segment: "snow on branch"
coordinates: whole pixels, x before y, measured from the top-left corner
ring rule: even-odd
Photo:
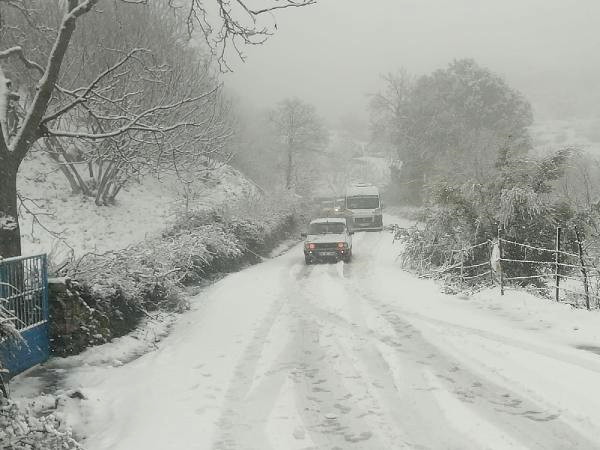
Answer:
[[[272,33],[271,27],[259,24],[260,17],[277,10],[302,7],[316,4],[316,0],[270,0],[265,8],[253,9],[247,5],[247,0],[216,0],[217,13],[212,15],[207,6],[207,2],[200,0],[188,0],[188,11],[186,21],[189,35],[193,36],[198,29],[203,36],[213,55],[217,60],[222,71],[231,71],[225,57],[230,45],[234,51],[242,60],[246,60],[241,45],[261,45]],[[170,0],[170,5],[183,7],[183,3]],[[272,27],[276,29],[277,25],[273,22]],[[220,20],[215,20],[215,14]]]
[[[37,71],[40,75],[44,75],[45,71],[44,68],[35,62],[29,59],[25,56],[23,48],[19,46],[15,46],[5,50],[0,51],[0,60],[5,60],[13,56],[17,56],[24,65],[28,68]]]
[[[39,126],[51,100],[53,92],[60,74],[60,70],[74,31],[77,19],[90,11],[100,0],[85,0],[80,3],[76,0],[67,0],[67,12],[64,16],[53,46],[48,57],[47,64],[38,85],[36,94],[20,129],[11,145],[12,149],[18,160],[22,160],[29,151],[32,145],[41,135]]]
[[[96,115],[97,118],[109,121],[119,122],[123,120],[128,121],[123,125],[110,131],[102,133],[91,133],[79,131],[63,131],[56,129],[48,129],[47,134],[58,137],[68,137],[92,140],[98,140],[116,137],[129,131],[135,131],[165,133],[175,131],[180,128],[187,127],[198,127],[204,125],[201,123],[197,123],[193,121],[184,121],[168,125],[164,125],[159,121],[152,123],[145,122],[144,120],[150,117],[154,117],[157,113],[177,110],[179,108],[186,105],[196,103],[215,93],[219,89],[219,85],[212,90],[199,96],[191,98],[186,98],[176,102],[168,104],[160,104],[149,108],[131,117],[127,115],[109,116],[104,116]]]
[[[166,171],[173,171],[177,176],[192,167],[212,167],[212,161],[228,161],[227,143],[233,134],[227,100],[223,99],[222,85],[201,58],[187,64],[178,64],[179,59],[166,59],[159,53],[141,47],[126,52],[118,49],[98,47],[88,58],[109,59],[108,67],[98,70],[93,67],[85,73],[61,79],[61,85],[57,85],[51,104],[52,108],[41,123],[45,151],[60,165],[63,173],[68,171],[72,190],[96,197],[95,202],[99,205],[110,204],[124,185],[144,174],[160,175]],[[79,174],[79,168],[86,166],[94,181],[88,184]],[[194,57],[185,50],[178,50],[182,57]]]
[[[74,100],[46,117],[41,122],[41,124],[44,128],[47,123],[54,121],[74,108],[79,104],[87,101],[90,95],[102,80],[114,72],[137,54],[142,52],[149,53],[148,49],[135,48],[130,51],[122,58],[110,67],[99,74],[87,87],[71,91],[57,87],[62,92],[74,97]],[[121,101],[125,100],[125,97],[121,97]],[[80,94],[78,92],[80,91],[84,91]]]
[[[254,10],[248,10],[251,14],[255,16],[276,10],[297,7],[301,7],[314,4],[316,3],[316,0],[296,1],[289,0],[281,4],[275,5],[265,8]],[[238,3],[243,4],[243,2],[239,0],[236,0]],[[246,8],[244,4],[244,8]]]

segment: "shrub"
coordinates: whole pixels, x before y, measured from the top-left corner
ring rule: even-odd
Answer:
[[[174,225],[158,237],[117,252],[110,252],[103,255],[87,255],[68,268],[68,275],[80,283],[75,283],[82,301],[105,318],[110,330],[101,334],[113,337],[122,335],[132,330],[143,316],[152,310],[179,311],[188,306],[181,292],[187,286],[200,285],[223,273],[234,271],[246,265],[258,262],[282,240],[296,233],[301,219],[299,214],[301,210],[292,199],[283,204],[280,198],[240,207],[230,207],[211,210],[189,211],[177,219]],[[94,336],[98,333],[86,331],[85,335]]]
[[[565,150],[541,159],[512,159],[502,150],[496,168],[483,183],[447,181],[430,186],[428,204],[423,211],[423,228],[417,232],[410,233],[406,240],[404,260],[409,267],[428,270],[455,265],[460,261],[461,250],[483,242],[497,240],[499,228],[504,239],[534,247],[554,249],[556,226],[578,226],[583,229],[587,216],[576,211],[574,207],[563,201],[554,193],[551,183],[561,177],[563,169],[568,161],[569,151]],[[503,258],[547,262],[555,260],[552,252],[536,252],[517,245],[506,244],[503,250]],[[515,262],[502,264],[506,277],[522,277],[545,273],[544,265]],[[489,248],[483,246],[462,254],[464,264],[479,263],[489,257]],[[574,238],[565,238],[565,250],[576,251]],[[533,280],[523,280],[515,283],[528,284]],[[542,284],[538,279],[533,279],[534,284]]]

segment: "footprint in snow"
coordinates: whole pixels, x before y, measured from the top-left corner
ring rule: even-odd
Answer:
[[[346,434],[344,437],[346,441],[355,443],[358,442],[364,441],[370,439],[372,436],[372,432],[366,431],[368,432],[363,432],[357,435],[355,434]]]
[[[302,440],[305,439],[306,435],[306,431],[304,429],[298,428],[293,431],[293,437],[298,440]]]

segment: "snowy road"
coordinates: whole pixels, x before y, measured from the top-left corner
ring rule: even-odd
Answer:
[[[600,356],[593,351],[600,341],[598,315],[569,309],[522,294],[494,297],[452,297],[441,294],[435,284],[400,271],[393,259],[398,252],[388,233],[355,234],[355,259],[349,264],[304,266],[300,246],[278,258],[227,277],[194,299],[193,310],[184,315],[158,349],[128,364],[103,367],[88,365],[72,371],[67,384],[80,387],[88,398],[68,414],[85,418],[75,430],[88,436],[84,443],[87,449],[399,449],[406,448],[457,449],[508,448],[559,449],[600,448]]]

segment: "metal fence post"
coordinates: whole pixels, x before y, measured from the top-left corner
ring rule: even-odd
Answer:
[[[460,253],[460,278],[461,286],[464,282],[464,260],[463,251],[461,248]]]
[[[579,253],[580,264],[581,266],[581,271],[583,275],[583,279],[586,304],[586,308],[590,311],[590,299],[588,285],[587,273],[586,268],[584,262],[583,253],[583,249],[579,231],[576,226],[574,227],[576,235]]]
[[[46,254],[43,254],[41,260],[41,278],[43,287],[42,308],[42,319],[48,321],[49,319],[49,303],[48,280],[48,258]]]
[[[556,231],[555,260],[555,299],[558,303],[560,300],[560,275],[559,271],[560,265],[560,256],[559,251],[560,253],[561,231],[561,227],[557,227]]]
[[[489,266],[490,278],[491,286],[494,286],[495,282],[494,277],[494,269],[492,261],[493,247],[493,242],[489,241],[488,242],[488,254]]]
[[[502,263],[503,253],[502,238],[501,227],[499,224],[498,229],[498,243],[499,255],[500,257],[498,262],[500,278],[500,290],[502,297],[504,294],[504,280]]]

